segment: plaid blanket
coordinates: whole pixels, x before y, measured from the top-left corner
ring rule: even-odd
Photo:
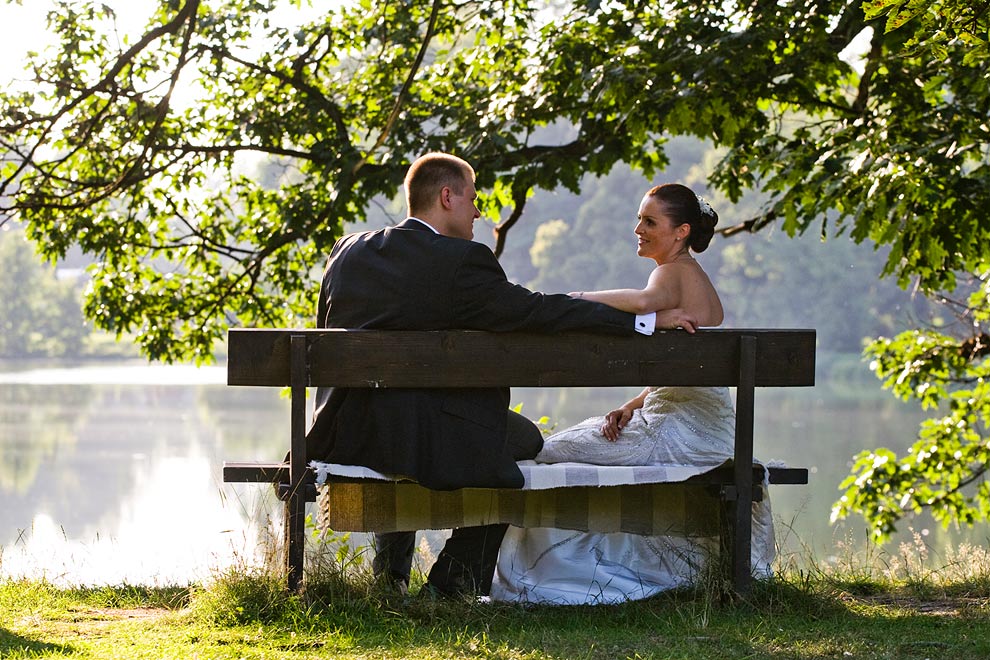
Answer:
[[[310,466],[318,477],[318,527],[338,531],[390,531],[436,529],[502,523],[525,527],[546,527],[603,532],[626,532],[651,535],[710,536],[717,533],[719,498],[704,485],[677,483],[715,466],[602,466],[573,463],[545,464],[526,461],[519,463],[526,482],[522,489],[483,489],[467,488],[454,491],[435,491],[363,467],[313,462]]]

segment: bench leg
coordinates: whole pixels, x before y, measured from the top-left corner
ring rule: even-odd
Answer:
[[[291,491],[286,499],[284,517],[285,525],[287,585],[290,591],[298,592],[302,584],[305,541],[305,498],[299,487]]]
[[[307,343],[304,335],[293,335],[290,340],[291,429],[289,465],[289,492],[285,510],[286,529],[285,527],[287,583],[290,591],[299,592],[303,583],[305,539],[305,510],[306,502],[304,481],[306,470],[305,425],[307,368],[306,359]]]
[[[734,464],[734,499],[731,516],[732,522],[732,578],[734,591],[741,596],[749,595],[752,585],[751,550],[753,484],[753,441],[756,340],[754,336],[744,336],[740,338],[739,383],[736,393],[736,418]]]
[[[719,543],[718,566],[720,578],[731,584],[731,590],[736,596],[745,597],[751,593],[752,585],[751,552],[752,516],[752,504],[739,497],[735,486],[722,488],[719,521]]]
[[[732,540],[732,549],[731,556],[733,589],[739,596],[747,596],[751,592],[752,584],[751,552],[752,516],[752,505],[748,498],[738,497],[735,501],[730,503],[733,510],[733,518],[730,535]]]

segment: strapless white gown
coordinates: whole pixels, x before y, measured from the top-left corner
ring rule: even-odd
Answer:
[[[717,540],[612,533],[606,534],[546,528],[509,528],[503,540],[491,593],[493,600],[562,604],[599,604],[646,598],[668,589],[689,585],[703,571],[705,560],[717,550]],[[574,461],[602,465],[688,465],[700,474],[733,457],[735,414],[727,388],[652,387],[643,407],[637,411],[616,442],[608,442],[599,431],[603,418],[592,418],[548,437],[536,462],[551,463]],[[753,504],[752,566],[756,577],[768,576],[774,555],[774,536],[769,497]]]

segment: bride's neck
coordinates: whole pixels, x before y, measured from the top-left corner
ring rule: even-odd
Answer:
[[[658,266],[661,266],[666,264],[686,262],[696,262],[693,256],[690,255],[687,251],[683,251],[666,260],[659,259],[655,260]]]

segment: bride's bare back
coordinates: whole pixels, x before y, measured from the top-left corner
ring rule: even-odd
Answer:
[[[719,297],[707,274],[696,260],[690,257],[686,257],[671,263],[657,266],[651,274],[646,287],[643,291],[647,299],[652,299],[657,306],[650,311],[659,311],[678,308],[697,320],[699,326],[717,326],[722,323],[724,316],[723,308]]]

